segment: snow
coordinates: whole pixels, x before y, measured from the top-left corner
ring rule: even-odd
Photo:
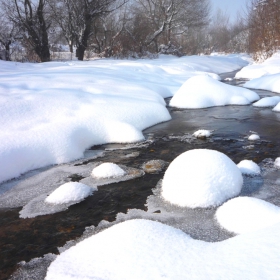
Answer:
[[[255,63],[251,65],[249,65],[243,68],[238,72],[236,74],[235,78],[240,79],[254,79],[269,75],[280,73],[280,52],[279,52],[277,53],[276,53],[270,58],[266,60],[262,63]],[[265,82],[269,80],[263,79],[264,83]],[[260,84],[260,80],[256,83]],[[250,84],[248,85],[254,85],[252,84],[248,83]],[[264,89],[266,89],[262,87],[259,87]]]
[[[206,137],[206,138],[211,136],[212,135],[212,131],[208,130],[200,129],[202,130],[197,130],[197,131],[193,133],[193,137],[194,136],[198,138]]]
[[[82,200],[65,202],[66,195],[75,195],[75,189],[72,194],[68,193],[68,189],[65,188],[65,194],[61,194],[62,204],[55,204],[46,202],[46,198],[48,198],[49,193],[57,189],[61,181],[69,180],[69,176],[75,174],[82,177],[79,183],[86,185],[93,191],[97,191],[97,187],[110,184],[129,180],[143,176],[145,172],[141,170],[121,165],[120,168],[125,171],[125,175],[119,177],[99,178],[92,177],[91,172],[95,167],[100,166],[101,162],[95,162],[80,166],[75,166],[76,161],[70,166],[67,165],[64,169],[60,166],[55,167],[43,173],[19,182],[14,188],[0,196],[0,205],[4,208],[16,207],[24,205],[24,206],[20,212],[20,218],[33,218],[37,216],[51,214],[63,211],[69,208],[68,207],[81,201]]]
[[[277,105],[280,101],[280,97],[278,96],[273,96],[271,97],[265,97],[254,103],[253,102],[253,106],[258,107],[273,107]]]
[[[62,185],[52,192],[45,200],[45,202],[55,204],[62,204],[72,202],[79,202],[86,198],[88,196],[92,194],[93,190],[93,189],[88,186],[81,183],[75,182],[69,182]]]
[[[280,73],[277,73],[275,74],[267,75],[257,78],[251,80],[246,82],[243,86],[248,88],[261,89],[270,91],[280,93]],[[280,72],[280,68],[279,71]]]
[[[256,163],[251,160],[243,160],[238,164],[237,165],[238,167],[242,173],[242,174],[251,175],[256,175],[260,174],[260,168]]]
[[[239,194],[241,190],[243,182],[243,179],[240,171],[234,162],[224,154],[217,151],[205,149],[195,149],[186,152],[180,155],[172,161],[165,173],[162,184],[162,195],[164,199],[173,204],[183,207],[191,207],[189,208],[216,206],[233,197]]]
[[[206,75],[198,75],[200,76],[195,76],[189,79],[183,84],[170,101],[170,106],[180,108],[188,108],[192,109],[199,108],[204,108],[216,106],[235,105],[246,105],[250,103],[259,99],[259,96],[254,92],[247,89],[237,87],[225,84],[214,79]]]
[[[102,164],[98,166],[93,169],[91,175],[96,178],[103,178],[118,177],[123,176],[127,173],[125,171],[116,164],[112,163],[102,163]]]
[[[273,111],[278,112],[280,112],[280,101],[273,109]]]
[[[123,279],[143,279],[147,280],[162,279],[197,279],[201,280],[224,279],[252,279],[256,280],[267,279],[277,279],[279,275],[280,263],[279,255],[280,245],[279,241],[280,223],[261,230],[240,235],[221,242],[210,243],[193,239],[182,231],[154,221],[142,220],[131,220],[113,226],[99,233],[88,238],[60,254],[51,264],[47,271],[46,280],[59,279],[71,280],[78,279]]]
[[[251,197],[238,197],[228,201],[218,208],[216,215],[217,220],[221,226],[229,231],[239,234],[256,231],[263,228],[268,227],[274,224],[280,223],[280,208],[270,203],[263,200]]]
[[[251,134],[248,138],[249,141],[255,141],[260,139],[260,136],[254,133],[255,134]]]
[[[277,157],[274,162],[274,166],[279,169],[280,169],[280,157]]]
[[[171,56],[162,56],[158,59],[126,60],[102,59],[91,61],[52,62],[36,64],[0,61],[0,109],[1,113],[0,122],[1,127],[0,144],[0,182],[14,178],[30,170],[51,165],[69,162],[83,157],[85,149],[97,145],[107,143],[129,143],[144,140],[142,130],[155,124],[170,120],[170,115],[165,106],[164,98],[171,96],[176,92],[186,79],[195,75],[203,75],[207,73],[218,78],[216,74],[235,70],[248,64],[242,55],[230,55],[228,56],[194,56],[178,58]]]

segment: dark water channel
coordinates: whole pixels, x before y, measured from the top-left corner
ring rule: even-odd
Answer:
[[[244,159],[249,159],[259,163],[268,158],[274,159],[280,155],[280,139],[279,135],[280,119],[280,113],[272,112],[272,108],[257,108],[251,106],[230,106],[191,110],[181,110],[169,108],[173,119],[165,123],[159,124],[144,131],[145,135],[151,139],[143,145],[136,146],[129,149],[119,149],[125,145],[103,145],[99,147],[93,147],[93,149],[108,149],[103,157],[91,161],[113,162],[136,168],[140,168],[144,162],[155,159],[159,159],[170,162],[178,155],[190,149],[205,148],[217,150],[226,154],[236,163]],[[66,242],[81,236],[85,228],[92,225],[97,226],[101,220],[114,221],[117,213],[121,212],[125,213],[132,208],[147,210],[146,203],[147,197],[153,194],[152,190],[164,174],[164,170],[155,174],[148,174],[133,180],[98,187],[98,192],[78,204],[71,206],[68,210],[50,215],[39,216],[35,218],[22,219],[18,217],[21,208],[9,209],[0,209],[0,279],[7,279],[17,268],[17,263],[21,261],[29,261],[34,258],[43,256],[48,253],[58,253],[57,247],[63,246]],[[190,138],[191,133],[199,129],[213,130],[213,136],[204,140]],[[212,237],[213,242],[233,236],[215,227],[214,234],[218,237]],[[261,140],[252,143],[246,139],[251,130],[260,134]],[[204,238],[199,230],[186,230],[193,238],[209,239],[209,235]],[[275,95],[274,93],[263,91],[256,91],[261,97]],[[244,187],[243,194],[249,194],[257,190]],[[73,181],[80,181],[80,177],[74,174],[68,178]],[[222,78],[233,77],[235,72],[224,74]],[[279,197],[269,199],[280,204]],[[125,155],[134,153],[138,153],[133,157],[125,157]],[[213,209],[209,209],[209,216],[213,215]],[[86,164],[92,160],[86,160],[81,164]],[[231,81],[236,85],[241,82]]]

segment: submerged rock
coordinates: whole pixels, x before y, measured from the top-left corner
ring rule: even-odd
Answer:
[[[166,166],[167,168],[168,163],[166,161],[160,160],[150,160],[142,165],[142,169],[147,173],[156,173],[161,172]]]

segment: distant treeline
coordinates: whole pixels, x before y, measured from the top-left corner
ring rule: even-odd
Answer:
[[[212,17],[209,0],[14,0],[10,1],[0,0],[0,59],[8,60],[37,61],[45,62],[51,60],[55,54],[65,52],[64,45],[68,45],[71,56],[80,60],[90,58],[94,55],[102,57],[152,57],[158,53],[173,54],[179,56],[193,54],[208,54],[212,52],[250,52],[257,58],[269,56],[278,49],[280,32],[280,1],[270,0],[252,0],[245,11],[237,17],[234,22],[230,22],[229,15],[219,10]]]

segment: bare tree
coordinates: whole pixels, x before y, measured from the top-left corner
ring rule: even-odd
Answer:
[[[2,0],[2,6],[5,12],[11,21],[17,26],[21,29],[22,33],[29,45],[36,53],[42,62],[50,61],[50,56],[48,36],[48,31],[51,25],[51,21],[49,16],[47,12],[47,4],[46,0],[12,0],[8,1]]]
[[[230,18],[229,14],[225,12],[220,9],[218,9],[212,20],[209,30],[209,32],[211,36],[211,45],[213,50],[216,51],[226,51],[227,49],[227,45],[230,40]]]
[[[56,22],[60,27],[71,49],[74,43],[76,47],[76,56],[79,60],[83,60],[85,51],[87,49],[90,38],[94,35],[95,29],[94,23],[100,18],[113,11],[126,2],[126,0],[120,2],[116,0],[60,0],[58,1],[48,0],[54,12]]]
[[[272,55],[280,46],[280,2],[273,0],[252,0],[250,4],[248,18],[249,25],[250,29],[249,36],[249,50],[254,54],[256,59],[261,54],[264,59]]]
[[[141,39],[141,44],[147,48],[152,44],[157,53],[160,44],[170,44],[171,41],[175,42],[179,36],[187,33],[192,29],[204,26],[208,23],[209,9],[209,0],[136,0],[136,5],[132,6],[134,18],[140,19],[135,26],[136,27],[142,23],[143,27],[142,33],[145,38]],[[134,26],[129,31],[132,35]]]
[[[13,22],[9,22],[3,13],[1,14],[0,15],[0,50],[2,55],[0,55],[0,59],[5,59],[3,60],[10,61],[11,59],[11,45],[18,39],[19,39],[18,29]]]

